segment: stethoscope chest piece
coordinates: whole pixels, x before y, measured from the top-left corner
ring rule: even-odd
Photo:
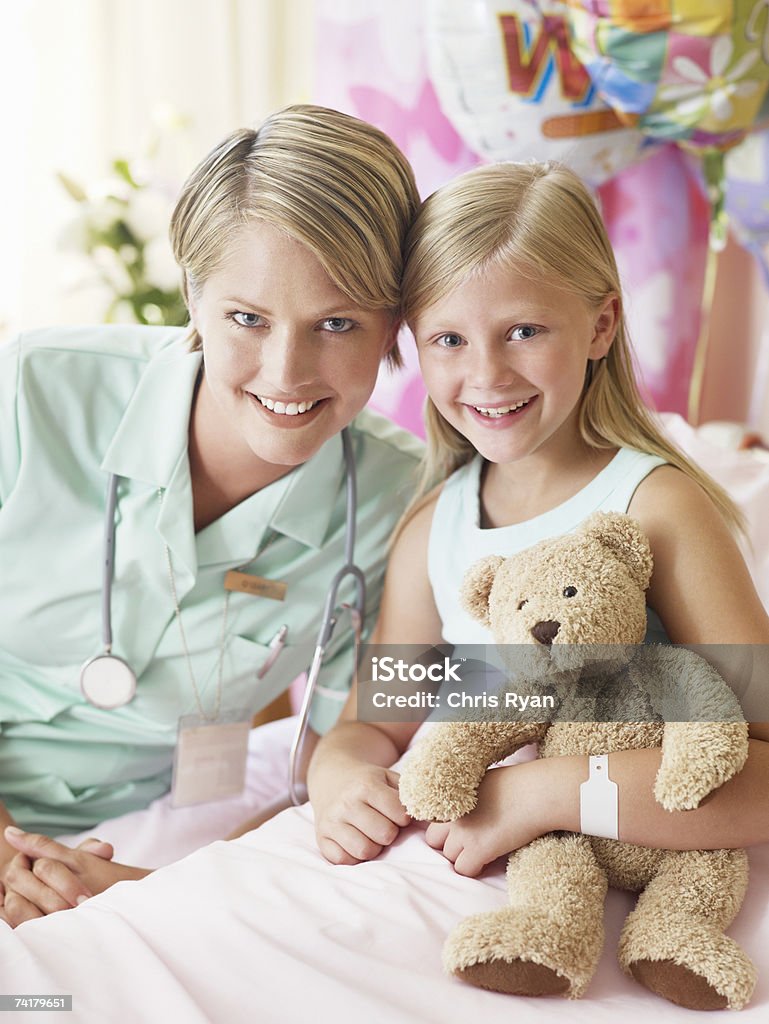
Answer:
[[[93,705],[101,709],[112,710],[128,704],[135,696],[137,683],[135,674],[128,664],[120,658],[110,654],[101,654],[91,659],[83,665],[80,675],[80,687],[84,697]]]

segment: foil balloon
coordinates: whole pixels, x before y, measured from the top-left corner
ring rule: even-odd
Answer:
[[[769,286],[769,271],[763,249],[769,245],[769,128],[750,135],[737,147],[729,151],[726,158],[726,206],[734,232],[742,244],[761,257],[764,272]]]
[[[590,184],[599,185],[636,160],[650,148],[642,133],[628,128],[600,95],[571,47],[567,6],[557,0],[430,0],[427,9],[427,39],[430,74],[443,110],[463,139],[478,155],[487,160],[557,159],[566,162]]]
[[[769,191],[769,128],[748,136],[743,143],[728,152],[725,162],[726,182],[726,206],[734,236],[755,258],[765,286],[769,291]],[[769,337],[763,336],[764,343],[757,356],[753,371],[753,383],[747,421],[754,424],[759,422],[769,394]]]
[[[713,0],[697,3],[686,0],[567,0],[573,47],[601,95],[624,121],[655,140],[676,142],[691,150],[725,150],[739,142],[754,125],[769,91],[769,0]]]

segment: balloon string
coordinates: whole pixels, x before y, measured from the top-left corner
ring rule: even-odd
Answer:
[[[688,399],[688,421],[693,426],[699,425],[703,389],[710,334],[711,317],[717,274],[719,250],[709,245],[707,253],[700,316],[699,336],[696,343]]]
[[[710,205],[710,217],[708,245],[701,303],[699,334],[696,344],[688,398],[688,421],[693,426],[699,425],[702,397],[710,336],[711,318],[716,283],[719,253],[725,248],[728,235],[728,220],[725,207],[725,182],[724,151],[710,150],[703,153],[703,168]]]
[[[744,246],[754,257],[757,261],[764,284],[769,292],[769,262],[767,262],[767,257],[763,247],[757,241],[750,241]]]
[[[769,326],[762,333],[754,374],[754,379],[748,414],[748,424],[755,428],[760,421],[763,410],[769,396]],[[769,293],[769,263],[764,249],[757,241],[751,240],[745,246],[758,262],[763,282]]]

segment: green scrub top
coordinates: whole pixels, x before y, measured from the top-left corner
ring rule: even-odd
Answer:
[[[206,714],[215,708],[226,571],[235,568],[288,584],[284,602],[232,591],[227,614],[221,710],[258,711],[284,690],[309,664],[329,583],[344,560],[345,479],[341,437],[333,437],[305,464],[250,497],[195,535],[187,444],[191,403],[202,354],[189,351],[185,330],[122,325],[33,331],[0,348],[0,798],[22,827],[54,833],[81,830],[107,818],[144,807],[169,789],[179,716],[198,711],[170,589],[166,544],[169,548],[192,667]],[[381,596],[388,539],[413,491],[421,442],[383,418],[365,409],[350,427],[358,474],[356,559],[367,579],[367,632],[372,628]],[[101,578],[106,485],[109,473],[119,474],[112,595],[113,653],[128,661],[138,676],[137,695],[127,706],[107,711],[91,706],[80,693],[79,674],[83,661],[101,652]],[[337,718],[352,678],[352,635],[345,615],[329,645],[311,718],[314,729],[325,732]],[[284,623],[289,627],[284,650],[260,680],[256,675],[269,653],[269,643]]]

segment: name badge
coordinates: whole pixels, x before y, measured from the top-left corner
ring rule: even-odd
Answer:
[[[258,576],[243,573],[236,570],[230,570],[225,574],[224,586],[226,590],[242,592],[278,601],[284,601],[287,591],[287,583]]]
[[[245,789],[246,767],[251,717],[245,710],[221,714],[216,720],[207,720],[195,714],[180,717],[173,769],[171,802],[174,808],[225,799],[241,795]]]

